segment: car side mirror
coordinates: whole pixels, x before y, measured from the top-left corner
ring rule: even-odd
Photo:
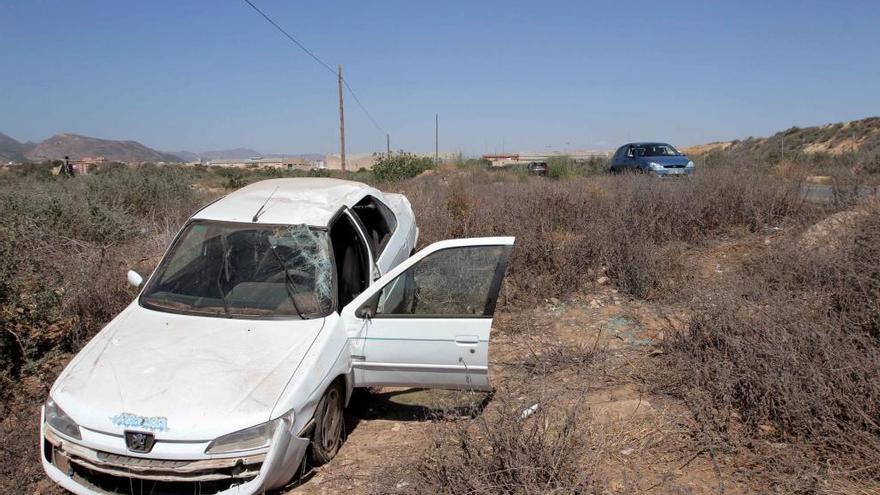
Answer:
[[[375,315],[375,310],[368,304],[361,307],[355,312],[355,316],[362,319],[372,319]]]
[[[129,270],[127,273],[127,280],[129,284],[136,288],[140,288],[144,281],[143,277],[140,274],[133,270]]]

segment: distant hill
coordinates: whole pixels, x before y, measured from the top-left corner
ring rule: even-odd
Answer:
[[[187,162],[191,162],[197,160],[200,156],[196,153],[188,151],[172,151],[164,153],[170,154],[176,156],[182,160]]]
[[[803,128],[793,127],[768,137],[750,137],[743,140],[716,142],[684,148],[683,151],[690,154],[702,154],[714,151],[740,151],[763,156],[781,152],[784,145],[785,153],[822,153],[839,154],[854,151],[872,153],[880,153],[880,117],[870,117],[864,119]]]
[[[53,136],[39,143],[24,155],[28,160],[35,161],[62,159],[65,155],[73,159],[79,159],[87,157],[103,157],[109,161],[130,162],[178,162],[182,161],[179,157],[157,151],[135,141],[116,141],[65,133]]]
[[[35,161],[51,159],[60,159],[67,155],[72,159],[101,156],[110,161],[131,162],[177,162],[181,161],[178,157],[151,149],[136,141],[116,141],[65,133],[53,136],[41,142],[25,156],[29,159]]]
[[[30,142],[22,143],[0,132],[0,163],[3,163],[11,161],[16,162],[26,161],[25,154],[34,148],[35,144]]]

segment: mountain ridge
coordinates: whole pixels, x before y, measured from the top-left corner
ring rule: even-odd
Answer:
[[[38,143],[22,143],[4,134],[0,134],[0,160],[17,162],[32,161],[57,160],[67,156],[75,160],[92,157],[102,157],[108,161],[131,162],[178,162],[183,161],[176,156],[160,152],[133,140],[113,140],[97,138],[70,133],[61,133],[50,137]]]

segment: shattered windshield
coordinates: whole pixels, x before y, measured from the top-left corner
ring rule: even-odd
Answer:
[[[141,297],[141,304],[154,309],[180,311],[211,316],[244,317],[283,317],[306,318],[324,316],[332,310],[332,269],[327,232],[304,225],[264,225],[196,221],[188,224],[160,265],[155,276]]]

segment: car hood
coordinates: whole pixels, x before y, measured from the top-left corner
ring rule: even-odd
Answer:
[[[51,396],[68,415],[81,426],[106,433],[121,434],[127,428],[138,429],[137,424],[147,418],[145,423],[158,439],[197,441],[206,440],[269,420],[273,407],[306,353],[321,331],[325,319],[299,320],[247,320],[180,315],[145,309],[133,303],[97,335],[70,363],[53,386]]]
[[[660,156],[642,157],[638,159],[646,164],[652,162],[658,163],[665,166],[672,165],[686,165],[690,160],[685,154],[680,156]]]

